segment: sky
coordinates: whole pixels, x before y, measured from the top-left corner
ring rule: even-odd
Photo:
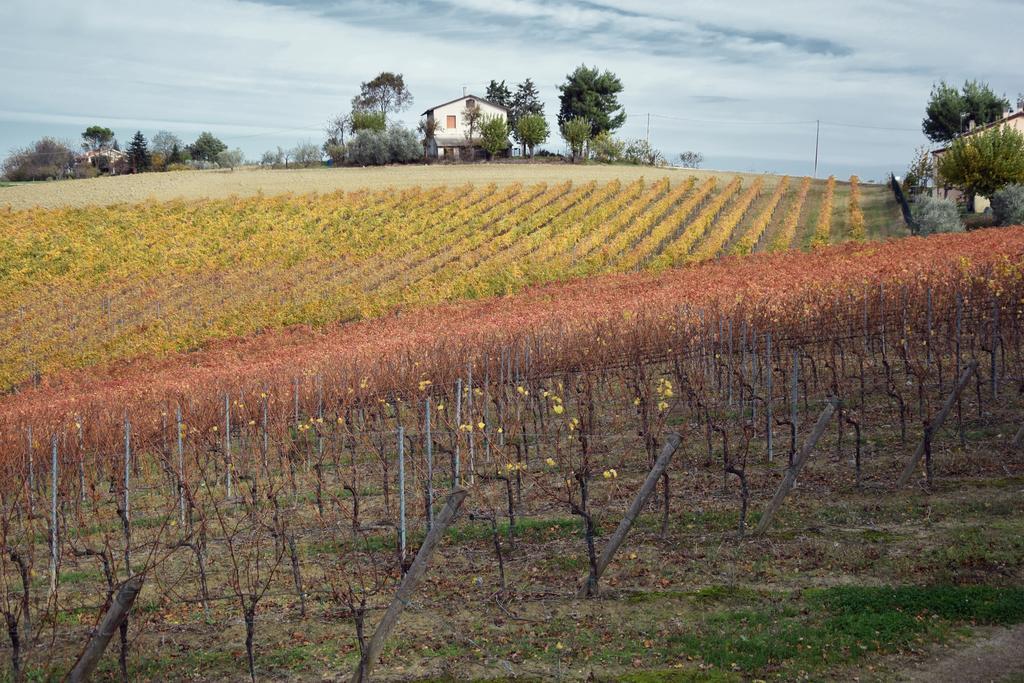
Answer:
[[[613,71],[625,86],[620,98],[628,117],[618,136],[649,139],[670,161],[687,149],[703,153],[707,169],[812,174],[818,132],[818,175],[875,179],[904,171],[916,146],[927,143],[919,128],[932,83],[980,78],[1015,103],[1024,86],[1020,62],[1024,4],[1020,0],[928,1],[823,0],[699,2],[687,0],[216,0],[4,0],[0,5],[0,155],[48,134],[79,144],[81,131],[93,123],[112,127],[123,146],[137,129],[148,136],[167,129],[189,142],[206,129],[255,160],[266,150],[324,139],[323,127],[333,115],[347,111],[360,83],[385,70],[402,73],[415,103],[394,118],[413,127],[424,110],[462,95],[463,87],[480,96],[492,78],[513,86],[529,76],[538,86],[552,124],[558,109],[558,85],[580,63]],[[565,146],[555,135],[547,147],[558,151]]]

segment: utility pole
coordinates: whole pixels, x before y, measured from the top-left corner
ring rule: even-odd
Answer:
[[[650,117],[651,117],[650,113],[647,113],[646,139],[646,141],[649,145],[650,133]]]
[[[814,170],[813,177],[816,178],[817,177],[818,155],[819,149],[820,127],[820,120],[816,120],[816,138],[815,147],[814,166]]]

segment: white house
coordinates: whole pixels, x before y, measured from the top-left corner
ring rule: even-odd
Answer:
[[[508,108],[465,92],[462,97],[434,107],[422,113],[427,119],[428,130],[433,129],[435,134],[427,139],[427,156],[431,158],[450,159],[471,158],[471,153],[467,154],[471,147],[468,139],[469,127],[464,114],[467,108],[479,108],[481,115],[474,129],[474,136],[479,137],[479,128],[484,117],[497,116],[507,120]]]

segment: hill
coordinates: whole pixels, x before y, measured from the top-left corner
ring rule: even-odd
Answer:
[[[765,176],[720,176],[709,174],[674,174],[654,179],[413,187],[319,194],[263,196],[0,212],[0,386],[11,386],[34,375],[140,355],[195,348],[210,340],[300,323],[317,325],[376,316],[401,308],[513,292],[532,284],[602,273],[665,268],[720,256],[902,234],[894,202],[884,188],[862,186],[858,194],[868,230],[861,236],[849,228],[850,185]]]

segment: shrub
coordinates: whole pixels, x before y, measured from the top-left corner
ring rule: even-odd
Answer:
[[[914,218],[919,228],[919,234],[926,235],[937,233],[963,231],[964,227],[956,203],[950,200],[926,196],[922,196],[916,201]]]
[[[702,153],[691,151],[687,151],[679,154],[679,162],[681,167],[686,168],[699,169],[704,160]]]
[[[384,133],[373,130],[360,130],[347,146],[348,163],[364,166],[371,165],[383,165],[388,163],[389,157],[388,142]]]
[[[414,132],[398,126],[390,127],[386,134],[387,150],[390,163],[409,163],[421,160],[424,155],[424,148]]]
[[[391,163],[410,163],[422,159],[424,153],[422,145],[413,131],[394,125],[385,132],[373,130],[360,130],[345,147],[348,163],[361,166],[380,165]]]
[[[1006,226],[1011,225],[1024,225],[1024,184],[1012,184],[1004,187],[993,194],[991,198],[991,207],[998,225]]]
[[[591,142],[590,149],[595,160],[602,163],[614,163],[621,160],[625,149],[625,142],[613,137],[606,131],[601,131]]]
[[[664,165],[665,161],[663,156],[660,151],[652,147],[648,141],[644,139],[635,139],[627,143],[624,152],[624,160],[629,163],[642,165],[659,166]]]
[[[233,170],[236,166],[242,165],[244,161],[244,155],[242,151],[237,148],[233,150],[223,150],[217,154],[216,163],[222,168],[229,168]]]
[[[345,162],[346,148],[344,144],[328,142],[324,144],[323,149],[325,153],[331,161],[333,165],[338,166]]]

